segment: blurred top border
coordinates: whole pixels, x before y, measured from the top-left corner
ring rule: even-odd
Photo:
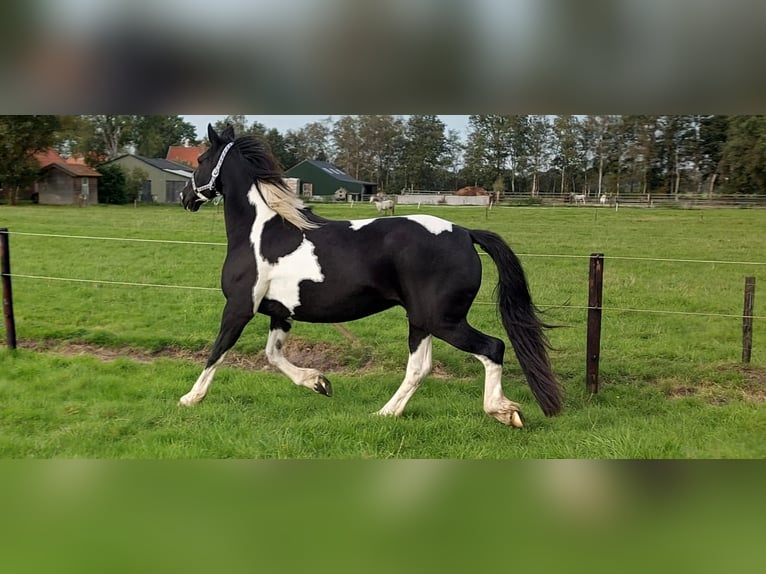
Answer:
[[[8,113],[150,113],[193,114],[222,112],[351,114],[360,113],[704,113],[745,114],[766,112],[766,75],[760,73],[760,58],[766,51],[766,36],[762,32],[766,3],[749,0],[617,0],[577,3],[558,0],[387,1],[367,3],[339,0],[252,3],[241,0],[220,0],[214,4],[185,1],[106,3],[96,0],[35,0],[7,5],[0,29],[1,110]]]

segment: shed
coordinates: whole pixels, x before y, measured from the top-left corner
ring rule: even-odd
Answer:
[[[40,177],[35,184],[36,201],[41,204],[58,205],[68,205],[73,204],[86,205],[98,203],[98,178],[102,176],[99,172],[88,166],[63,162],[49,164],[42,168]]]
[[[165,203],[178,203],[181,190],[186,186],[193,172],[192,168],[184,164],[162,158],[149,158],[134,154],[126,154],[102,165],[116,164],[128,171],[138,168],[146,172],[148,177],[140,194],[141,201]]]
[[[22,191],[21,197],[32,199],[35,203],[54,205],[68,205],[75,204],[84,205],[98,203],[98,178],[102,177],[99,172],[88,166],[64,159],[52,148],[33,154],[41,168],[39,176],[30,188]]]
[[[340,197],[335,193],[343,189],[355,199],[360,200],[362,195],[373,195],[376,191],[377,184],[355,179],[344,171],[330,163],[318,160],[304,160],[287,170],[284,174],[286,178],[295,178],[299,180],[301,195],[305,197]]]

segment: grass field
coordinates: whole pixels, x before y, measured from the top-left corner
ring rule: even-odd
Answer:
[[[762,458],[766,453],[766,321],[756,319],[751,366],[741,366],[741,320],[744,276],[754,275],[761,286],[766,266],[744,264],[766,261],[766,211],[745,209],[707,210],[563,208],[424,208],[418,211],[443,216],[465,226],[491,229],[502,234],[521,257],[535,301],[544,308],[547,321],[564,326],[551,332],[552,362],[566,392],[564,415],[546,420],[535,403],[510,352],[503,377],[507,397],[523,404],[528,426],[517,432],[485,416],[481,407],[483,368],[475,359],[440,342],[434,343],[435,370],[410,402],[402,419],[372,417],[399,385],[407,358],[405,313],[399,308],[339,327],[296,323],[287,353],[297,364],[322,368],[334,384],[335,395],[331,400],[297,387],[264,364],[268,319],[258,316],[247,328],[227,366],[220,368],[207,400],[193,409],[179,409],[175,402],[194,383],[218,327],[223,298],[217,287],[224,246],[32,236],[46,234],[225,243],[222,210],[212,205],[193,215],[174,207],[139,208],[102,206],[86,208],[0,207],[0,227],[10,228],[15,309],[20,350],[0,352],[0,456],[58,458],[702,458]],[[588,254],[605,253],[604,304],[600,392],[591,398],[584,389]],[[503,337],[493,302],[495,268],[485,259],[484,284],[469,318],[478,329]],[[317,205],[316,211],[332,218],[371,217],[373,207]],[[173,286],[167,287],[60,281],[52,277]],[[765,298],[756,293],[756,317],[766,316]],[[398,213],[418,212],[415,206],[399,206]],[[701,262],[659,261],[655,259],[705,260]]]

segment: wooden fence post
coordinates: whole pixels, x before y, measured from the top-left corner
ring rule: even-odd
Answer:
[[[600,253],[591,254],[590,261],[587,329],[586,370],[586,383],[588,391],[592,394],[598,393],[601,326],[603,271],[604,255]]]
[[[754,296],[755,292],[755,276],[747,276],[745,280],[743,320],[743,338],[742,363],[749,363],[751,359],[753,323]]]
[[[11,284],[10,267],[10,257],[8,235],[8,228],[0,228],[0,278],[2,285],[2,292],[3,312],[5,325],[7,346],[11,350],[15,349],[17,344],[16,337],[15,322],[13,310],[12,288]]]

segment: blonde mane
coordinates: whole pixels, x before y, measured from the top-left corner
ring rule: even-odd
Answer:
[[[302,230],[316,229],[320,225],[309,220],[303,210],[304,204],[289,188],[261,181],[259,187],[262,196],[267,205],[275,212],[284,219]]]

